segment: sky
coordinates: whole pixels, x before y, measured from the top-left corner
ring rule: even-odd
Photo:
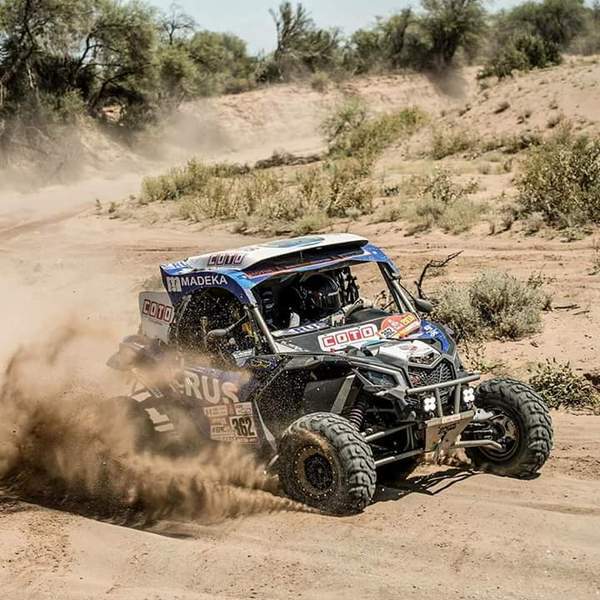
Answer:
[[[274,50],[275,40],[275,28],[268,10],[279,5],[279,0],[177,0],[177,4],[194,17],[200,28],[235,33],[247,42],[250,52],[269,51]],[[416,3],[410,0],[303,0],[302,3],[308,10],[319,27],[340,27],[344,33],[350,33],[357,29],[374,23],[376,16],[387,16]],[[505,8],[516,4],[519,0],[495,0],[487,3],[488,9]],[[151,3],[165,10],[172,4],[172,0],[150,0]]]

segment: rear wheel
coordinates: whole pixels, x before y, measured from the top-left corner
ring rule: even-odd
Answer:
[[[345,514],[360,512],[369,504],[375,491],[376,477],[375,465],[371,449],[351,423],[343,417],[330,413],[313,413],[300,418],[285,431],[280,442],[278,467],[280,482],[287,495],[296,500],[330,513]]]
[[[549,456],[553,441],[553,432],[551,418],[547,407],[539,395],[529,386],[519,381],[508,379],[494,379],[480,384],[476,390],[475,403],[477,407],[492,414],[487,421],[492,431],[492,439],[502,445],[501,449],[481,447],[466,449],[466,453],[476,466],[500,475],[524,478],[532,477],[540,470]]]

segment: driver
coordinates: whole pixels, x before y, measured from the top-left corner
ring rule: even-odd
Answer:
[[[303,305],[303,312],[302,317],[309,321],[314,321],[323,320],[342,310],[342,295],[340,287],[334,276],[320,273],[309,276],[307,279],[300,283],[299,290]]]

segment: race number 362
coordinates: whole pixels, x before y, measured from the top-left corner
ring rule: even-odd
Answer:
[[[248,416],[235,416],[230,418],[231,425],[235,432],[237,437],[246,438],[252,438],[256,437],[256,433],[254,429],[253,422],[252,418]]]

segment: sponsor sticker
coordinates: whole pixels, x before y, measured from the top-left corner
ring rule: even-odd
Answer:
[[[333,351],[341,349],[350,345],[355,344],[378,338],[379,334],[377,326],[372,323],[366,324],[325,334],[318,337],[320,348],[326,351]]]
[[[177,277],[166,276],[166,288],[168,292],[182,292],[184,288],[193,287],[210,287],[225,286],[227,283],[227,279],[224,275],[216,274],[205,274],[203,275],[189,275]]]
[[[219,441],[251,443],[256,441],[257,437],[253,413],[253,406],[251,402],[240,402],[240,382],[226,380],[189,370],[185,370],[183,374],[183,381],[181,385],[181,392],[186,396],[199,400],[204,414],[208,421],[211,439]],[[230,374],[235,377],[235,373]]]
[[[273,333],[274,337],[283,337],[303,334],[315,332],[324,329],[328,327],[327,323],[319,322],[311,323],[295,327],[277,331]]]
[[[238,253],[220,253],[214,254],[209,256],[208,261],[208,266],[217,266],[221,267],[228,266],[237,266],[242,264],[246,256],[246,252],[240,252]]]
[[[167,323],[171,323],[173,316],[173,308],[171,305],[167,305],[148,299],[144,299],[142,307],[142,313],[147,316],[155,320]]]
[[[220,417],[224,417],[228,416],[229,412],[229,407],[226,405],[219,405],[217,406],[204,407],[203,411],[206,416],[210,419]]]
[[[404,314],[390,316],[383,320],[380,329],[380,336],[387,339],[399,339],[409,335],[419,329],[421,325],[420,320],[417,316],[409,312]]]
[[[185,395],[189,397],[195,398],[203,402],[214,405],[235,403],[239,402],[239,388],[238,384],[231,381],[224,381],[217,378],[206,375],[201,375],[192,371],[184,371],[183,378],[183,390]]]
[[[253,413],[252,403],[250,402],[244,402],[246,403],[241,403],[234,405],[235,414],[238,415],[252,415]]]

